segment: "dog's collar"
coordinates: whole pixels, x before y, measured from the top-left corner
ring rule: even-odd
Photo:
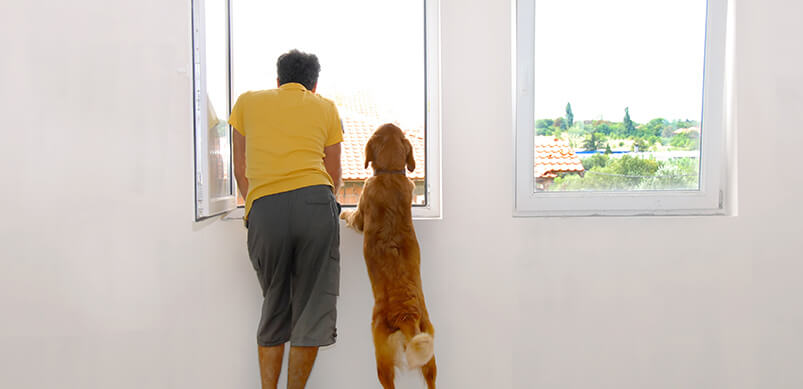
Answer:
[[[374,176],[377,176],[383,174],[393,174],[406,175],[406,171],[404,169],[396,170],[376,169],[374,169]]]

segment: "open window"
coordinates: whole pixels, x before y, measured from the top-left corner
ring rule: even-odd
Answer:
[[[225,177],[219,174],[197,184],[201,186],[225,186],[233,199],[236,183],[231,177],[230,130],[225,119],[238,95],[250,90],[276,88],[276,61],[279,55],[295,48],[318,55],[322,66],[316,93],[335,101],[344,126],[344,141],[342,147],[343,186],[336,197],[345,206],[356,205],[364,180],[373,173],[364,167],[364,147],[369,137],[381,124],[392,122],[404,130],[415,148],[416,170],[408,175],[416,184],[413,207],[414,217],[440,217],[440,178],[439,55],[438,0],[403,1],[345,0],[336,2],[323,0],[284,1],[236,0],[194,0],[195,18],[205,14],[207,20],[197,22],[206,32],[194,29],[196,40],[207,45],[196,45],[199,71],[196,77],[196,156],[200,159],[211,154],[211,148],[198,142],[200,128],[208,125],[203,122],[204,88],[223,97],[209,98],[226,130],[218,129],[220,143],[227,147]],[[209,73],[216,69],[224,69],[220,90],[212,90]],[[224,24],[215,29],[208,19],[223,20]],[[210,174],[199,170],[196,181]],[[198,190],[199,195],[210,193],[208,188]],[[202,160],[198,166],[208,166]]]
[[[235,209],[236,200],[231,147],[231,129],[227,122],[231,106],[231,99],[229,29],[229,0],[194,0],[192,3],[193,61],[195,174],[195,219],[199,220]]]

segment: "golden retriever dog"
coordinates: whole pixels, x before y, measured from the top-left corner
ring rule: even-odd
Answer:
[[[348,226],[364,234],[364,256],[375,300],[372,318],[372,328],[379,381],[385,389],[394,389],[394,367],[413,369],[420,368],[429,389],[435,388],[436,368],[433,339],[434,329],[426,309],[420,274],[420,251],[413,225],[411,211],[413,191],[416,185],[405,175],[405,166],[411,173],[416,168],[412,145],[399,128],[391,123],[379,127],[366,144],[366,154],[365,167],[373,166],[374,176],[366,180],[356,211],[344,211],[341,216]]]

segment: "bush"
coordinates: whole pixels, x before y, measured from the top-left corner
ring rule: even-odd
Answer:
[[[661,166],[660,162],[653,159],[644,159],[627,155],[617,159],[602,155],[596,155],[584,160],[584,164],[591,166],[582,177],[576,174],[569,174],[556,178],[549,190],[554,191],[616,191],[637,189],[644,178],[654,176]]]
[[[585,170],[589,170],[596,167],[606,167],[611,157],[601,154],[595,154],[590,157],[583,159],[582,163]]]
[[[658,169],[654,177],[644,179],[639,185],[638,190],[666,190],[697,189],[699,182],[699,161],[694,158],[679,158],[667,161]]]
[[[670,145],[676,148],[688,150],[693,150],[697,149],[699,144],[699,139],[690,137],[688,134],[682,133],[674,136],[670,141]]]

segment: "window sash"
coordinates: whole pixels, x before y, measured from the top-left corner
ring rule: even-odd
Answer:
[[[230,211],[236,208],[236,201],[233,171],[232,153],[228,152],[229,160],[223,162],[227,166],[230,182],[228,194],[216,197],[211,196],[211,188],[216,186],[217,178],[213,176],[209,168],[210,158],[210,142],[218,139],[210,139],[208,127],[208,109],[206,44],[205,0],[192,0],[192,7],[193,77],[194,152],[195,172],[195,220],[198,221]],[[231,91],[230,64],[230,41],[226,38],[227,64],[227,103],[225,108],[230,112]],[[229,14],[230,6],[230,1],[226,0],[226,29],[228,35],[230,22]],[[231,152],[231,128],[227,125],[227,143]]]
[[[725,52],[727,0],[708,0],[707,12],[703,93],[703,115],[701,125],[700,189],[687,191],[574,192],[534,192],[534,75],[535,4],[536,0],[516,0],[514,62],[515,69],[514,86],[515,114],[514,141],[515,169],[514,174],[514,216],[561,216],[723,214],[724,210],[724,138],[725,134],[724,107]]]
[[[414,206],[412,210],[413,217],[419,219],[437,219],[442,217],[441,158],[442,132],[440,110],[441,105],[440,96],[441,77],[440,60],[440,0],[424,0],[425,12],[425,74],[426,80],[425,85],[426,91],[425,146],[426,204],[421,206]]]

